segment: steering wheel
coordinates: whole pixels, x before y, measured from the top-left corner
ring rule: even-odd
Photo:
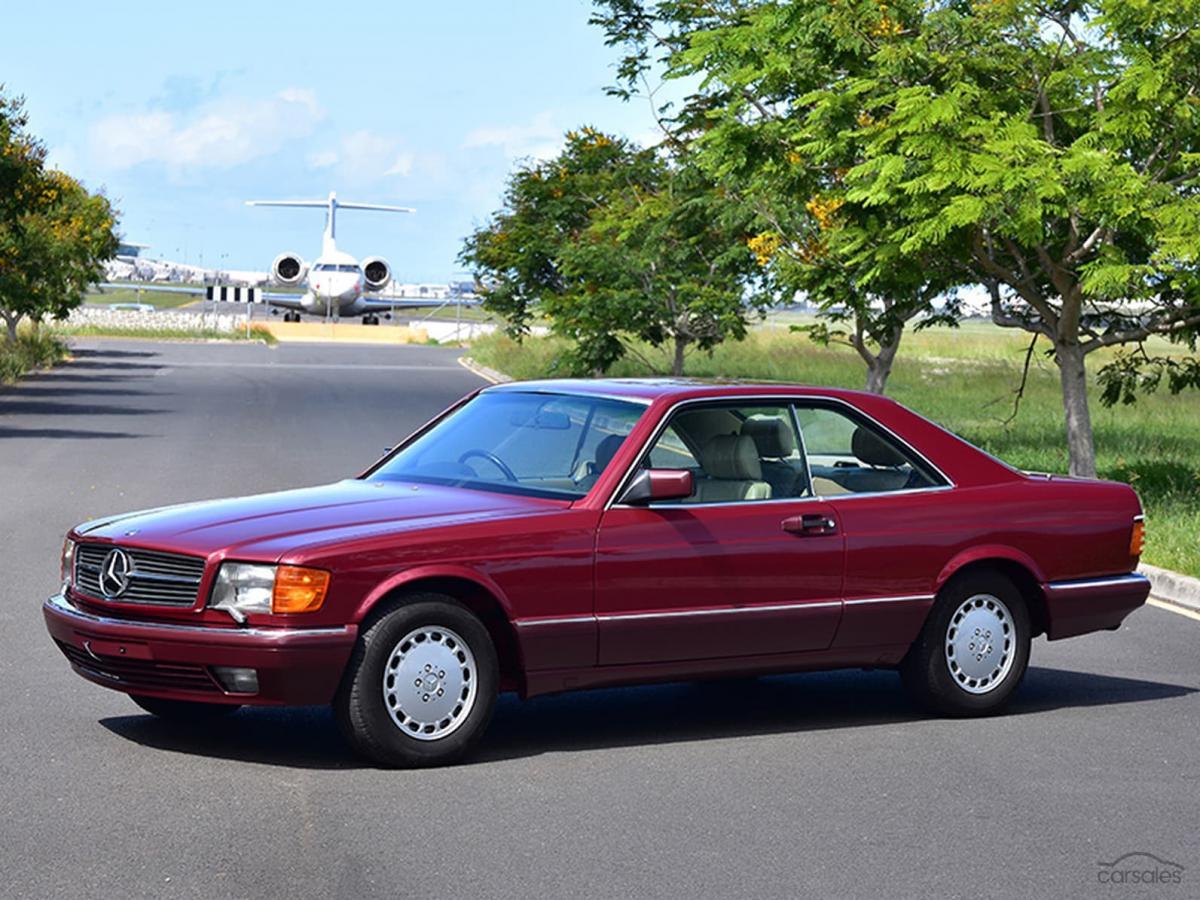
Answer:
[[[477,448],[465,451],[458,459],[459,463],[465,464],[467,460],[473,457],[479,457],[491,463],[500,470],[503,475],[508,482],[518,483],[518,478],[508,465],[495,454],[489,451]]]

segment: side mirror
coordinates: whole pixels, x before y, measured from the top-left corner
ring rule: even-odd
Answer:
[[[654,501],[678,500],[689,497],[693,492],[693,474],[687,470],[659,469],[643,469],[636,474],[618,501],[624,504],[642,504]]]

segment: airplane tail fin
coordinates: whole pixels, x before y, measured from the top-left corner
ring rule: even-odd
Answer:
[[[416,212],[415,208],[388,205],[344,202],[338,200],[332,191],[326,200],[314,199],[254,200],[245,201],[247,206],[255,206],[306,208],[326,208],[326,219],[323,252],[330,252],[336,250],[335,240],[336,236],[336,214],[338,209],[346,209],[412,213]]]

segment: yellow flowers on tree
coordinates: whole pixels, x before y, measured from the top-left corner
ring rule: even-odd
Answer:
[[[799,0],[789,3],[667,0],[598,0],[594,20],[625,53],[614,94],[626,98],[645,90],[646,80],[660,73],[699,81],[680,107],[659,111],[673,131],[673,145],[683,147],[710,176],[753,209],[762,225],[747,245],[779,294],[803,297],[820,310],[817,324],[796,327],[820,343],[842,343],[852,347],[866,365],[866,389],[883,393],[907,327],[956,322],[955,272],[928,251],[900,255],[878,245],[878,212],[848,196],[847,173],[861,160],[861,148],[848,141],[812,144],[804,98],[841,78],[870,76],[877,41],[894,39],[905,31],[906,12],[875,0],[853,0],[831,6],[828,0]],[[839,128],[870,125],[873,112],[851,98],[835,110],[819,111]],[[855,24],[851,35],[830,29],[831,8]]]
[[[826,252],[808,262],[793,253],[796,279],[815,290],[827,312],[849,311],[870,324],[904,322],[884,309],[889,301],[909,310],[926,293],[981,284],[989,295],[993,322],[1045,339],[1059,371],[1070,473],[1096,475],[1086,357],[1106,347],[1125,348],[1099,374],[1105,403],[1132,402],[1139,391],[1200,386],[1200,143],[1200,0],[1007,0],[1003,2],[934,2],[908,0],[597,0],[596,22],[627,52],[619,70],[627,90],[660,66],[671,76],[698,79],[699,87],[671,117],[705,166],[733,188],[758,200],[787,246],[801,246],[806,224],[798,205],[816,196],[844,201],[823,230],[815,212],[804,209]],[[1194,353],[1155,356],[1145,340],[1158,334]]]
[[[0,88],[0,315],[6,326],[5,341],[16,341],[18,324],[27,317],[36,323],[49,318],[62,318],[81,303],[87,286],[102,277],[104,262],[117,252],[116,218],[111,205],[103,195],[90,193],[69,175],[46,167],[44,147],[26,131],[27,119],[21,99],[6,97]]]

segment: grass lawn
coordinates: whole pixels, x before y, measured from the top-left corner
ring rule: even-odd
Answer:
[[[84,303],[104,306],[116,303],[144,303],[159,308],[177,308],[203,299],[202,295],[198,296],[173,292],[156,291],[151,289],[141,290],[131,288],[107,289],[102,292],[94,288],[85,295]]]
[[[254,341],[275,345],[279,341],[270,330],[259,324],[252,324],[248,336],[244,328],[237,328],[227,331],[210,328],[182,329],[167,329],[89,325],[69,326],[62,324],[54,326],[53,333],[61,337],[112,337],[157,340],[195,340]]]
[[[939,328],[906,335],[887,389],[889,396],[958,433],[966,439],[1022,469],[1065,473],[1067,456],[1056,366],[1037,351],[1017,416],[1008,424],[1029,336],[970,321],[957,329]],[[1091,405],[1100,477],[1128,482],[1138,490],[1147,511],[1148,539],[1145,562],[1200,577],[1200,393],[1172,396],[1165,392],[1143,397],[1134,406],[1102,407],[1093,388]],[[775,326],[755,329],[745,342],[724,344],[712,354],[694,353],[687,360],[688,375],[734,377],[862,388],[866,369],[851,349],[817,347],[806,337]],[[519,345],[500,334],[475,340],[470,353],[478,362],[520,379],[554,375],[556,357],[564,345],[555,338],[529,339]],[[641,346],[642,360],[627,356],[611,373],[621,377],[667,371],[666,355]],[[1089,369],[1094,373],[1103,362],[1103,354],[1089,356]]]

